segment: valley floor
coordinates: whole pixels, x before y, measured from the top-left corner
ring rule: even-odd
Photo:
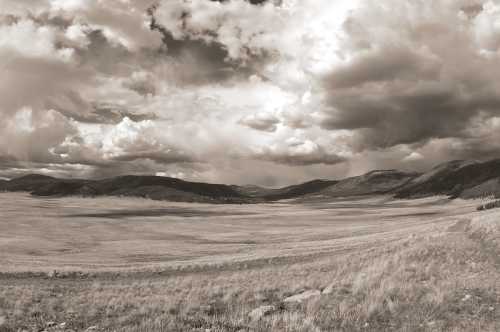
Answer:
[[[0,331],[207,331],[500,331],[500,210],[475,212],[478,202],[440,199],[395,201],[382,197],[319,203],[228,206],[189,205],[108,198],[104,201],[74,198],[43,200],[17,194],[4,194],[2,201],[12,200],[0,212]]]

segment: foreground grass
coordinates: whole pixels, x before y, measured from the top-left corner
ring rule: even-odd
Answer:
[[[498,213],[488,212],[472,220],[459,220],[451,227],[423,231],[387,244],[375,244],[370,248],[306,262],[280,265],[269,264],[237,271],[213,270],[180,276],[100,277],[89,279],[27,278],[5,278],[0,280],[0,331],[43,330],[48,322],[65,323],[64,327],[49,327],[46,331],[67,330],[81,331],[93,326],[98,331],[355,331],[500,331],[500,222]],[[320,290],[324,293],[299,303],[285,302],[285,298],[306,290]],[[248,314],[254,309],[264,305],[272,305],[274,310],[260,319],[251,319]]]

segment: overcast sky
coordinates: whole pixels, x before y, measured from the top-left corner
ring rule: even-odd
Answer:
[[[156,174],[200,181],[277,186],[318,178],[339,178],[381,168],[421,170],[450,159],[486,159],[500,156],[500,2],[483,0],[275,0],[263,1],[157,0],[0,0],[0,177],[10,177],[33,172],[66,177],[103,177],[121,174]]]

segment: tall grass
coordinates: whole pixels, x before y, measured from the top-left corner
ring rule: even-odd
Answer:
[[[50,321],[58,323],[66,322],[66,329],[83,330],[93,325],[104,331],[348,331],[500,331],[500,276],[497,258],[500,253],[498,216],[491,213],[457,229],[426,232],[390,243],[308,262],[276,266],[270,265],[235,271],[217,271],[199,272],[182,276],[163,277],[154,275],[113,279],[98,277],[91,279],[72,279],[12,278],[0,280],[0,331],[32,330],[42,328]],[[285,303],[283,299],[308,289],[329,290],[320,296],[301,303]],[[273,305],[276,311],[253,322],[247,313],[262,305]]]

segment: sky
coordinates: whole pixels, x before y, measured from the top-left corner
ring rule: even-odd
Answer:
[[[240,184],[253,184],[274,187],[320,178],[336,179],[360,174],[375,169],[425,170],[439,163],[456,159],[488,159],[500,156],[500,2],[488,0],[224,0],[0,0],[0,177],[7,178],[33,173],[65,177],[100,178],[125,174],[153,174],[195,181]]]

